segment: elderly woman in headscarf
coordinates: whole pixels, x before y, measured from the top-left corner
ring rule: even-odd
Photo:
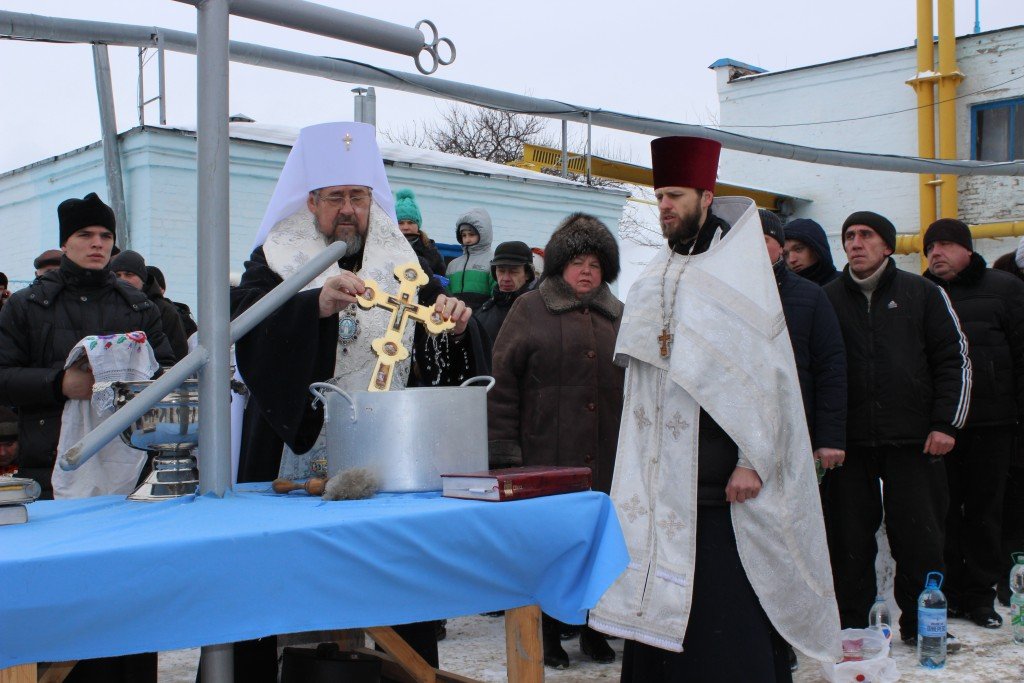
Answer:
[[[566,218],[555,231],[545,249],[544,274],[537,289],[522,295],[513,305],[493,346],[493,373],[497,383],[488,395],[489,452],[491,467],[546,465],[590,467],[595,491],[610,492],[622,405],[624,370],[613,363],[613,354],[623,306],[608,287],[619,274],[619,251],[615,238],[605,225],[594,216],[577,213]],[[545,665],[561,669],[569,666],[569,659],[559,640],[561,624],[544,614],[543,629]],[[603,635],[585,626],[580,633],[581,652],[599,662],[612,662],[615,655]]]

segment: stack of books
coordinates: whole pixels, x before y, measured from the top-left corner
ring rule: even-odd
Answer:
[[[0,526],[27,522],[28,518],[27,503],[31,503],[38,498],[41,492],[40,486],[35,480],[10,476],[0,476]]]

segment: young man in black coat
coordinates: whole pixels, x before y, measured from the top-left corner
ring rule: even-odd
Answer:
[[[941,219],[930,225],[922,240],[929,266],[924,276],[946,290],[968,339],[973,372],[971,408],[965,428],[960,432],[955,448],[944,458],[950,489],[950,507],[946,525],[946,579],[943,589],[949,600],[950,614],[961,614],[985,628],[999,628],[1003,620],[993,608],[996,582],[1006,582],[1002,557],[1000,524],[1005,486],[1018,423],[1024,415],[1024,283],[1007,273],[988,269],[984,259],[974,252],[970,228],[958,219]]]
[[[843,628],[864,627],[876,594],[875,561],[877,550],[875,535],[881,523],[884,506],[887,533],[896,567],[894,594],[900,609],[900,636],[910,643],[917,635],[917,599],[928,571],[943,571],[945,525],[949,496],[943,457],[953,449],[958,431],[964,427],[970,402],[971,366],[967,353],[967,343],[948,298],[942,290],[920,276],[898,270],[889,255],[895,252],[896,230],[888,218],[862,210],[849,216],[842,227],[843,243],[849,262],[840,278],[824,287],[840,322],[847,354],[848,382],[847,452],[843,466],[827,475],[824,492],[824,509],[838,604]],[[883,499],[878,480],[885,482]]]
[[[60,267],[37,278],[30,286],[15,293],[0,313],[0,404],[18,407],[18,474],[39,481],[45,498],[52,497],[51,477],[58,447],[64,401],[91,398],[94,375],[84,361],[63,369],[71,349],[85,336],[144,330],[160,364],[172,365],[175,359],[161,327],[159,311],[142,293],[117,279],[108,267],[115,238],[115,213],[92,192],[82,199],[68,199],[58,206],[62,255]],[[144,654],[80,661],[66,680],[71,683],[156,682],[156,654]]]

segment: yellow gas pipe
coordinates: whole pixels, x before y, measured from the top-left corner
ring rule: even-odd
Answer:
[[[1000,238],[1024,236],[1024,220],[1015,221],[979,224],[970,226],[973,239]],[[920,253],[923,242],[923,233],[916,234],[901,234],[897,236],[896,247],[896,254],[905,254]],[[923,266],[927,268],[927,263],[922,254]]]
[[[956,88],[963,79],[963,75],[958,69],[956,57],[956,40],[954,30],[954,0],[938,0],[939,58],[938,91],[939,103],[938,107],[939,129],[939,157],[943,159],[958,159],[956,140]],[[940,177],[942,182],[939,188],[941,217],[959,218],[957,176],[944,174]],[[927,228],[927,224],[923,224],[922,231]]]
[[[913,87],[917,93],[918,139],[918,156],[922,158],[935,158],[934,88],[936,78],[934,71],[933,21],[932,9],[934,0],[917,0],[917,75],[906,83]],[[920,217],[919,230],[921,234],[936,218],[936,180],[934,174],[920,174],[919,179],[919,213]]]

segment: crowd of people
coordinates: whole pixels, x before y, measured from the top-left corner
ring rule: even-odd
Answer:
[[[928,268],[921,276],[895,266],[896,228],[883,214],[861,209],[848,215],[839,235],[849,265],[837,271],[824,228],[806,217],[788,222],[742,198],[714,197],[720,144],[691,137],[660,138],[651,143],[654,186],[665,244],[621,301],[611,290],[621,267],[614,233],[595,216],[575,212],[556,226],[542,251],[518,240],[492,244],[495,228],[485,208],[468,209],[453,226],[463,254],[447,264],[423,227],[424,217],[411,189],[392,194],[372,128],[363,124],[323,124],[302,129],[271,200],[240,283],[231,292],[232,317],[240,314],[332,242],[345,241],[346,254],[238,342],[235,359],[251,394],[242,419],[238,482],[268,481],[284,471],[308,474],[324,448],[323,417],[306,387],[328,380],[349,391],[367,387],[376,365],[370,342],[383,334],[390,313],[355,305],[368,277],[398,292],[388,273],[397,265],[416,260],[430,278],[417,298],[455,326],[442,344],[416,325],[404,334],[410,357],[395,365],[392,391],[411,386],[455,386],[473,375],[492,374],[496,383],[487,400],[490,466],[565,465],[590,467],[594,489],[612,496],[630,555],[629,566],[577,630],[543,616],[544,663],[559,669],[571,665],[562,638],[578,633],[580,651],[597,662],[615,661],[607,637],[625,638],[622,681],[790,680],[795,648],[821,661],[839,660],[839,628],[865,627],[876,593],[876,534],[883,521],[896,564],[895,592],[903,640],[917,637],[916,599],[928,571],[945,571],[950,613],[991,629],[1003,625],[994,601],[1008,602],[1009,552],[1024,548],[1024,511],[1017,491],[1024,477],[1019,441],[1024,407],[1024,257],[1008,253],[991,268],[975,250],[969,227],[955,218],[938,219],[923,236]],[[185,357],[196,326],[187,307],[168,300],[166,278],[137,251],[116,251],[114,213],[94,194],[64,201],[58,209],[60,247],[35,259],[36,280],[12,295],[0,273],[0,467],[37,479],[49,497],[65,402],[90,399],[94,378],[87,361],[64,366],[70,352],[83,336],[142,331],[163,367]],[[84,662],[68,681],[155,680],[155,657],[146,654]],[[272,637],[235,644],[236,681],[276,681],[277,641]],[[395,627],[423,658],[437,667],[437,622]]]

